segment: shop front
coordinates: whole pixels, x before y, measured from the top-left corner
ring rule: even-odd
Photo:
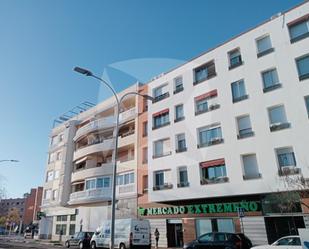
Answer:
[[[138,213],[141,218],[149,219],[153,232],[156,228],[160,231],[159,247],[182,247],[184,243],[188,242],[195,239],[200,235],[205,233],[214,231],[225,232],[242,232],[247,229],[246,234],[250,234],[254,238],[259,237],[256,233],[256,228],[259,229],[262,224],[262,230],[265,229],[262,212],[261,202],[258,197],[252,198],[253,197],[245,198],[216,199],[210,200],[206,199],[191,201],[186,200],[176,203],[150,203],[139,206]],[[242,223],[238,214],[239,209],[243,209],[245,216]],[[250,219],[258,217],[261,219]]]

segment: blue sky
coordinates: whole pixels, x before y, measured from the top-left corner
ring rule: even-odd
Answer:
[[[54,118],[85,100],[95,103],[107,96],[96,82],[76,74],[71,69],[76,65],[87,67],[100,75],[107,68],[114,87],[119,91],[137,80],[113,68],[125,65],[129,70],[138,71],[138,80],[146,80],[163,70],[165,71],[181,62],[189,59],[243,31],[267,19],[274,14],[289,9],[303,0],[263,0],[255,1],[241,0],[237,1],[221,0],[172,1],[160,0],[153,1],[135,0],[126,1],[112,0],[94,0],[90,1],[78,0],[29,0],[25,1],[11,0],[0,0],[0,7],[0,159],[14,158],[20,160],[19,164],[0,163],[1,184],[6,187],[8,197],[18,197],[32,188],[43,184],[48,147],[48,137]]]

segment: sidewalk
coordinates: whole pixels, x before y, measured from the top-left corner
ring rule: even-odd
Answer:
[[[32,239],[26,239],[22,236],[14,235],[7,236],[9,235],[0,235],[0,241],[16,243],[38,244],[48,246],[57,246],[61,247],[63,246],[63,242],[61,243],[57,241],[44,240]]]

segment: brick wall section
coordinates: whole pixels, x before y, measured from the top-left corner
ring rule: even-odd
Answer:
[[[195,239],[196,239],[195,219],[185,218],[183,220],[183,239],[184,243],[187,243]]]
[[[38,189],[31,189],[29,194],[28,195],[25,200],[25,205],[23,222],[25,225],[29,225],[31,223],[35,220],[36,220],[36,215],[39,210],[40,212],[40,208],[42,200],[43,188],[41,187],[36,188]]]
[[[147,147],[148,143],[148,141],[147,136],[143,136],[143,123],[148,120],[148,113],[145,109],[144,104],[145,106],[145,102],[143,97],[138,97],[138,114],[139,112],[138,121],[138,132],[137,130],[138,137],[137,170],[137,177],[138,199],[138,206],[141,204],[148,203],[148,194],[143,192],[144,187],[143,184],[143,177],[148,174],[148,167],[147,163],[143,162],[143,148]],[[148,86],[146,85],[141,85],[139,88],[139,93],[142,94],[148,94]]]

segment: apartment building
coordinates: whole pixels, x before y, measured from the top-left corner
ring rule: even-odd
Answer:
[[[115,109],[115,99],[111,97],[96,106],[73,117],[54,128],[51,132],[47,166],[42,205],[42,210],[45,214],[40,223],[40,234],[41,238],[59,239],[61,233],[65,238],[77,231],[95,231],[103,220],[110,219],[111,215],[112,173],[112,156],[114,145]],[[137,217],[137,155],[138,99],[137,95],[128,95],[123,101],[120,117],[120,122],[117,169],[116,218],[122,218]],[[119,93],[119,97],[129,92],[136,92],[141,87],[138,83]]]
[[[21,221],[23,219],[25,207],[25,198],[10,198],[8,199],[1,199],[0,202],[0,217],[6,217],[9,213],[12,210],[17,209],[19,213]]]
[[[308,216],[299,204],[293,211],[280,211],[268,200],[276,193],[287,190],[284,177],[309,176],[309,157],[308,153],[309,135],[309,2],[305,2],[286,12],[277,14],[262,24],[241,34],[149,82],[148,91],[155,99],[148,107],[148,121],[147,144],[140,139],[142,146],[139,165],[142,173],[138,178],[142,182],[148,178],[148,184],[139,183],[139,191],[141,195],[138,200],[139,216],[150,220],[153,228],[158,227],[160,235],[159,247],[181,247],[183,243],[189,241],[206,232],[215,231],[245,232],[255,245],[270,242],[284,235],[297,233],[297,228],[308,226]],[[238,212],[240,207],[245,216],[240,220]],[[148,151],[148,156],[141,156]],[[147,168],[143,166],[147,162]]]

